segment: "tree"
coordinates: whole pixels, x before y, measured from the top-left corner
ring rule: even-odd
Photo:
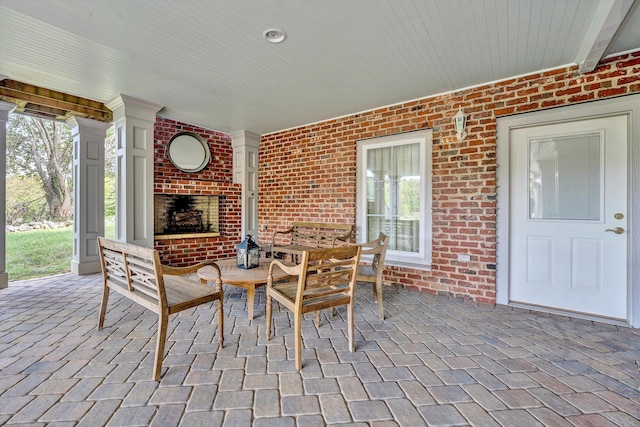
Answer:
[[[72,154],[72,143],[71,132],[64,124],[53,121],[16,114],[12,114],[9,119],[7,137],[7,174],[25,177],[38,176],[45,194],[48,208],[48,220],[68,220],[73,215],[72,202],[71,176]]]
[[[105,217],[115,217],[115,174],[115,167],[116,163],[115,156],[115,126],[111,126],[107,129],[105,143],[105,184],[104,188],[105,194]]]

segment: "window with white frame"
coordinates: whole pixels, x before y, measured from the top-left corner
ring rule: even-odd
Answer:
[[[372,241],[382,232],[390,237],[386,260],[387,264],[425,269],[429,269],[431,264],[432,239],[431,200],[431,166],[432,134],[431,130],[427,130],[357,141],[357,218],[358,242]]]

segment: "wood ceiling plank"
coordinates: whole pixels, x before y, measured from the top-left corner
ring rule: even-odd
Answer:
[[[79,116],[105,122],[112,122],[112,112],[103,104],[99,102],[23,83],[8,79],[0,81],[0,100],[18,104],[18,111],[26,113],[31,112],[35,115],[43,116],[56,120],[64,120],[72,116]]]

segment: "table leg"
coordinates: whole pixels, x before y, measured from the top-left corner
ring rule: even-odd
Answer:
[[[248,286],[247,289],[247,295],[248,315],[248,319],[253,321],[254,303],[255,286]]]

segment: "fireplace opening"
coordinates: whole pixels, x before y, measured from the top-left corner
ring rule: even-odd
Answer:
[[[219,209],[218,196],[182,195],[171,195],[157,194],[154,199],[154,209],[155,213],[154,232],[156,239],[176,237],[195,237],[205,235],[219,235]]]

